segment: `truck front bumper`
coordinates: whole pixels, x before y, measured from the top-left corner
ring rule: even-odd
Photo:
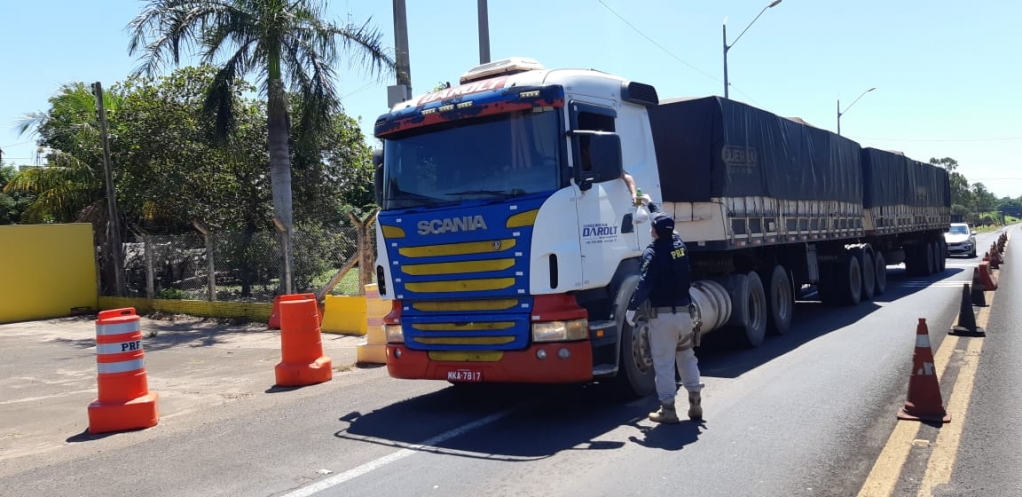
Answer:
[[[391,377],[404,379],[430,379],[460,382],[545,383],[580,383],[592,380],[593,364],[591,344],[587,341],[535,344],[523,350],[492,352],[432,352],[411,350],[403,344],[387,344],[387,369]]]

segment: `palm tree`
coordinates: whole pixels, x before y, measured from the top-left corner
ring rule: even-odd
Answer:
[[[138,71],[151,75],[159,70],[167,59],[179,65],[182,45],[196,47],[203,62],[214,63],[223,60],[206,95],[203,110],[214,117],[218,135],[227,136],[234,124],[234,102],[231,89],[236,80],[254,72],[267,99],[267,120],[272,192],[275,216],[284,229],[285,248],[293,225],[290,154],[288,139],[289,117],[286,87],[301,101],[297,115],[301,129],[309,131],[298,141],[312,143],[320,130],[329,129],[331,118],[341,106],[333,84],[338,40],[345,50],[356,50],[356,59],[374,75],[392,71],[395,64],[380,45],[381,34],[366,23],[340,25],[323,20],[323,2],[314,0],[149,0],[148,5],[128,26],[134,32],[129,47],[130,55],[142,51],[142,65]],[[291,262],[290,249],[285,249],[286,261]]]
[[[51,108],[45,112],[33,112],[24,115],[17,125],[19,135],[37,135],[41,153],[45,153],[48,165],[42,168],[29,169],[18,174],[6,187],[5,191],[21,191],[35,194],[35,200],[24,213],[28,222],[92,222],[100,233],[107,220],[102,162],[102,149],[94,95],[85,83],[77,82],[62,86],[57,95],[50,99]],[[110,114],[116,115],[125,98],[118,88],[104,93],[104,105]]]

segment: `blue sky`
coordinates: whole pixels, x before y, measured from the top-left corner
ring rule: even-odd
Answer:
[[[762,15],[728,53],[731,97],[781,115],[800,117],[813,125],[835,131],[838,98],[844,111],[862,92],[876,86],[841,117],[842,134],[866,146],[902,151],[913,158],[952,157],[970,182],[982,182],[998,196],[1022,196],[1022,30],[1022,3],[1014,0],[959,1],[945,0],[785,0]],[[661,97],[723,95],[722,22],[727,17],[729,44],[770,1],[764,0],[488,0],[492,60],[518,55],[535,58],[548,67],[590,67],[656,86]],[[0,100],[0,142],[6,163],[29,164],[36,148],[29,138],[17,136],[13,125],[26,112],[46,110],[48,99],[62,83],[101,81],[107,86],[126,77],[138,64],[127,52],[128,34],[125,27],[145,3],[125,0],[39,0],[25,2],[5,1],[0,6],[0,67],[4,71],[3,96]],[[479,62],[476,0],[407,0],[412,85],[416,94],[427,91],[441,81],[456,83],[459,75]],[[373,78],[357,67],[340,64],[338,85],[347,113],[360,118],[367,134],[375,117],[386,111],[386,88],[393,78]],[[335,20],[371,21],[384,35],[385,45],[393,47],[392,1],[385,0],[329,0],[328,15]]]

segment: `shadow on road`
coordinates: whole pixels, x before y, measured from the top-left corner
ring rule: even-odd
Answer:
[[[226,343],[226,336],[242,334],[276,334],[275,330],[268,330],[243,324],[231,325],[225,325],[214,319],[204,319],[181,322],[147,320],[142,327],[143,340],[145,349],[149,351],[167,349],[180,346],[199,347],[207,347]],[[93,337],[84,339],[56,338],[55,342],[81,349],[87,349],[95,346],[97,340]],[[92,316],[88,318],[81,318],[95,321],[96,317]]]
[[[627,439],[647,447],[665,450],[678,450],[697,440],[705,425],[686,421],[672,426],[652,426],[645,416],[658,405],[654,396],[629,402],[616,399],[601,385],[567,386],[518,385],[487,385],[477,388],[462,389],[459,385],[390,405],[368,413],[351,412],[339,418],[347,427],[336,432],[335,437],[397,448],[511,462],[544,459],[566,450],[615,450],[627,444],[617,439],[602,439],[609,433],[625,426],[635,430]]]
[[[889,303],[927,288],[931,284],[952,278],[965,270],[959,267],[950,267],[944,272],[926,277],[910,276],[901,267],[891,267],[888,271],[888,285],[885,293],[869,301],[848,307],[828,307],[818,301],[804,300],[796,303],[791,332],[781,336],[770,336],[756,349],[740,349],[735,345],[738,341],[730,334],[734,331],[725,329],[715,331],[705,336],[702,345],[697,351],[703,376],[734,378],[794,350],[811,341],[845,327],[853,325],[881,307],[877,304]]]

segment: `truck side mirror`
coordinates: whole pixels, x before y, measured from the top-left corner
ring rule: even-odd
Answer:
[[[373,151],[372,160],[373,168],[374,172],[373,176],[374,192],[374,196],[375,202],[379,207],[383,207],[383,149],[377,149]]]
[[[619,136],[615,133],[581,130],[572,132],[577,137],[576,144],[577,152],[575,156],[578,160],[575,170],[576,180],[581,190],[586,191],[591,188],[592,184],[620,178],[623,172],[621,144]]]

